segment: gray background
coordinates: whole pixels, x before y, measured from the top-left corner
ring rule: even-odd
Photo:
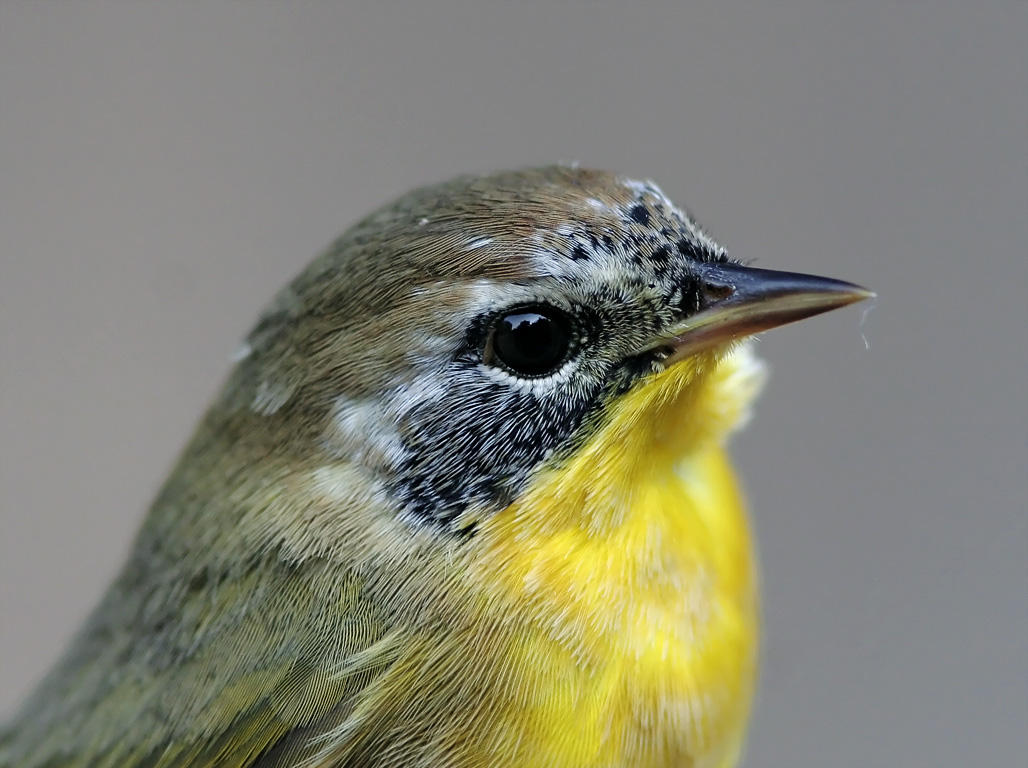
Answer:
[[[0,712],[8,712],[55,656],[118,566],[134,528],[227,366],[229,355],[271,293],[358,215],[414,185],[462,172],[571,159],[655,179],[739,256],[765,266],[817,272],[865,283],[881,295],[866,319],[857,307],[769,334],[760,345],[774,372],[754,422],[733,444],[754,504],[764,566],[767,634],[763,678],[747,761],[750,766],[1017,765],[1028,751],[1026,461],[1028,4],[902,2],[560,5],[560,10],[494,3],[413,2],[362,10],[301,4],[1,3],[0,17]]]

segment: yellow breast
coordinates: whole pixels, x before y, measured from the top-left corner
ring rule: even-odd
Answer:
[[[762,378],[753,358],[743,350],[721,362],[713,357],[674,367],[621,400],[606,424],[565,466],[540,478],[526,496],[486,524],[477,540],[475,573],[486,604],[506,631],[494,645],[493,662],[503,671],[492,697],[495,726],[483,744],[482,764],[559,767],[731,766],[737,760],[755,682],[758,612],[754,561],[745,509],[721,445],[728,428],[740,421]]]

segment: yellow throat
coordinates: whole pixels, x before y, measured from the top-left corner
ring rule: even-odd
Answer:
[[[508,755],[508,765],[583,768],[587,766],[731,766],[737,761],[754,686],[758,636],[758,604],[754,557],[745,507],[722,446],[727,433],[743,422],[763,379],[763,369],[746,344],[676,364],[620,399],[604,426],[563,467],[542,476],[522,498],[483,526],[476,551],[476,574],[493,610],[508,612],[514,632],[496,662],[516,671],[517,686],[497,693],[496,707],[508,726],[497,728],[487,748],[493,757]],[[495,733],[509,734],[500,744]]]

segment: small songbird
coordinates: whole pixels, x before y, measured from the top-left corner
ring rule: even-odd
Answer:
[[[460,178],[411,192],[359,221],[276,297],[247,339],[235,367],[151,508],[124,567],[59,662],[0,735],[0,765],[11,768],[76,767],[644,768],[736,765],[757,675],[758,591],[747,516],[723,442],[744,420],[764,375],[745,338],[758,332],[867,298],[871,293],[847,282],[739,265],[654,185],[605,172],[557,166]]]

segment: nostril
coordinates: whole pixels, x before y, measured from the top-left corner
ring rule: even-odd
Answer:
[[[707,304],[727,298],[734,293],[734,286],[730,284],[705,283],[701,291]]]
[[[732,296],[737,289],[731,281],[701,274],[689,277],[681,285],[681,297],[677,303],[682,314],[688,316],[708,308]]]

